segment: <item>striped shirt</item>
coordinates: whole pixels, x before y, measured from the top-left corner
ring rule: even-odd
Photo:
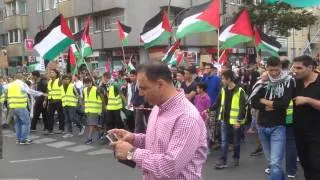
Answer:
[[[179,93],[160,106],[154,106],[154,107],[149,118],[146,134],[135,134],[134,145],[136,148],[133,158],[137,165],[142,171],[143,179],[146,180],[186,180],[198,180],[202,179],[201,172],[206,160],[208,148],[207,146],[206,131],[205,125],[198,111],[184,95],[183,91],[179,90]]]

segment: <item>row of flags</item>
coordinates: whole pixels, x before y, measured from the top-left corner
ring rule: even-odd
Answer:
[[[243,43],[254,42],[256,46],[257,50],[267,51],[276,56],[281,46],[282,45],[262,32],[256,27],[252,27],[250,20],[248,11],[244,9],[240,11],[233,21],[221,27],[220,20],[220,0],[213,0],[206,3],[186,9],[179,13],[175,20],[178,26],[175,33],[176,41],[166,54],[162,61],[169,63],[176,62],[181,62],[180,57],[181,52],[177,58],[174,54],[180,45],[180,39],[194,33],[214,31],[219,31],[219,41],[223,43],[222,49],[231,48]],[[43,59],[51,61],[55,59],[60,53],[69,47],[69,65],[74,73],[78,65],[84,62],[84,58],[89,56],[93,53],[92,49],[92,45],[89,33],[90,21],[90,15],[88,18],[84,29],[81,33],[81,39],[75,37],[68,26],[64,17],[60,13],[46,29],[36,34],[34,48]],[[168,40],[174,32],[170,23],[170,19],[168,14],[164,9],[146,22],[140,35],[140,39],[144,43],[145,49],[162,43]],[[276,3],[283,2],[295,6],[302,7],[320,5],[319,0],[310,0],[306,1],[296,0],[264,0],[268,3]],[[122,48],[128,44],[128,34],[132,31],[131,27],[123,24],[119,21],[116,21]],[[127,68],[134,67],[131,62],[131,57]],[[177,60],[172,60],[173,57]]]
[[[67,66],[69,67],[69,71],[76,73],[78,65],[84,63],[84,58],[89,56],[93,53],[92,49],[92,45],[89,33],[90,17],[88,17],[84,30],[78,33],[73,35],[69,27],[68,26],[66,21],[62,14],[61,14],[56,17],[48,27],[48,28],[42,31],[38,32],[35,37],[35,41],[34,48],[39,54],[42,58],[48,61],[51,61],[55,59],[59,56],[61,52],[65,51],[68,47],[68,58],[69,60]]]

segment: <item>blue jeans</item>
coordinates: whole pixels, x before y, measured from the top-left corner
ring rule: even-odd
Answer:
[[[72,125],[73,127],[72,123],[75,123],[79,129],[83,127],[81,126],[80,126],[79,122],[76,122],[76,107],[65,106],[67,107],[63,107],[64,114],[65,118],[65,120],[67,124],[68,133],[72,133],[73,130]]]
[[[13,109],[13,117],[15,122],[16,138],[17,140],[22,141],[26,140],[30,133],[30,118],[29,111],[25,108],[15,108],[17,109]]]
[[[228,151],[229,139],[228,135],[232,134],[233,136],[234,153],[233,156],[234,159],[239,159],[240,157],[240,144],[241,132],[241,128],[238,128],[236,129],[232,127],[234,126],[229,124],[229,123],[222,121],[221,122],[221,153],[220,160],[224,162],[225,164],[227,161],[227,155]],[[231,132],[233,133],[230,133]]]
[[[275,127],[269,128],[259,127],[258,131],[262,146],[263,146],[263,150],[269,164],[270,171],[269,180],[284,180],[286,179],[282,166],[282,161],[284,157],[284,154],[286,142],[286,127],[284,126],[277,126]]]
[[[297,171],[297,161],[296,163],[297,155],[297,150],[294,133],[293,127],[289,126],[287,126],[286,129],[286,170],[288,175],[295,175]]]

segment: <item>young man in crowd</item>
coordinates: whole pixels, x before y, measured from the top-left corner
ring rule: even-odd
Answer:
[[[79,129],[79,132],[83,131],[82,129],[83,127],[76,118],[76,111],[78,104],[79,100],[79,96],[74,84],[72,83],[71,82],[71,77],[67,75],[63,75],[62,77],[61,96],[62,104],[66,121],[67,127],[67,134],[66,134],[61,137],[68,138],[73,137],[73,124],[76,124]]]
[[[42,115],[42,119],[44,127],[44,129],[42,130],[47,131],[48,129],[48,125],[46,108],[43,104],[45,100],[45,97],[43,96],[39,96],[35,98],[34,108],[33,112],[33,116],[31,124],[31,131],[35,131],[37,126],[37,123],[40,119],[40,114]],[[33,71],[32,74],[32,79],[36,86],[35,90],[45,93],[47,93],[47,83],[48,83],[46,79],[42,77],[41,76],[39,71]]]
[[[259,110],[258,124],[259,126],[258,132],[263,148],[264,153],[268,161],[270,171],[269,180],[282,180],[286,179],[282,166],[282,163],[284,156],[286,141],[286,129],[285,125],[286,111],[289,105],[290,100],[292,99],[294,87],[294,81],[290,75],[286,72],[281,70],[281,63],[279,58],[275,57],[270,57],[267,62],[267,66],[268,80],[261,82],[257,82],[250,97],[251,97],[253,107]]]
[[[227,155],[230,136],[232,135],[233,143],[233,152],[234,150],[233,159],[233,163],[232,165],[236,167],[239,166],[240,152],[241,127],[245,123],[246,107],[246,94],[244,90],[240,86],[236,84],[236,78],[234,74],[230,69],[222,73],[222,82],[224,87],[221,90],[220,96],[217,101],[218,107],[220,107],[220,111],[221,129],[221,149],[220,162],[214,168],[219,169],[228,168],[227,159]]]
[[[307,180],[313,180],[320,179],[320,130],[319,132],[320,126],[319,116],[320,114],[320,75],[314,71],[314,62],[311,57],[307,56],[303,56],[293,59],[293,70],[296,80],[296,85],[294,103],[293,113],[294,129],[298,153],[304,172],[305,178]]]
[[[55,70],[51,70],[50,75],[50,79],[48,82],[47,90],[48,89],[47,107],[48,117],[47,115],[48,121],[48,131],[44,133],[47,135],[49,134],[53,134],[54,124],[54,115],[56,110],[58,112],[59,130],[55,132],[58,134],[63,134],[64,132],[64,128],[65,120],[62,106],[61,97],[61,84],[59,75],[59,71]]]
[[[204,75],[202,79],[201,78],[201,82],[206,84],[207,88],[206,91],[209,96],[211,100],[210,117],[208,124],[210,132],[209,132],[211,139],[209,144],[215,146],[212,148],[219,148],[220,140],[220,135],[217,114],[217,109],[214,105],[219,94],[221,86],[221,81],[219,77],[217,76],[216,69],[211,63],[206,63],[204,66]]]

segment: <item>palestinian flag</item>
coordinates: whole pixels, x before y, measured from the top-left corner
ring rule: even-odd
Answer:
[[[77,72],[77,61],[75,56],[74,51],[72,46],[70,46],[68,52],[68,56],[67,69],[67,73],[69,73],[76,74]]]
[[[218,60],[218,63],[221,65],[223,65],[228,63],[228,56],[226,50],[224,50],[220,56]]]
[[[320,1],[318,0],[264,0],[264,2],[271,3],[286,3],[292,6],[297,7],[305,7],[320,6]]]
[[[83,34],[81,38],[81,54],[83,58],[87,57],[93,54],[92,47],[91,39],[89,34],[90,20],[90,16],[88,16],[88,17],[85,28]]]
[[[192,7],[187,10],[183,11],[177,18],[178,28],[176,34],[177,38],[182,38],[192,33],[196,33],[203,32],[213,31],[219,28],[220,26],[220,0],[212,0],[212,1],[196,6]]]
[[[223,44],[222,48],[232,48],[236,46],[241,43],[245,43],[251,41],[253,37],[253,32],[250,20],[248,11],[245,9],[243,9],[233,22],[230,23],[225,25],[220,32],[222,32],[219,37],[219,41],[223,42]]]
[[[132,62],[130,58],[128,65],[127,66],[127,71],[130,72],[133,70],[135,70],[135,68],[133,64],[132,63]]]
[[[127,45],[128,41],[128,35],[131,31],[131,27],[127,26],[123,24],[118,20],[117,22],[117,26],[119,33],[120,39],[122,43],[122,45],[123,47]]]
[[[159,13],[146,22],[145,27],[144,25],[143,32],[139,35],[141,35],[141,39],[144,43],[144,48],[149,48],[165,41],[171,36],[172,30],[167,12],[165,11],[160,11]]]
[[[63,16],[61,14],[55,18],[52,22],[47,29],[44,30],[37,33],[35,37],[35,41],[34,48],[39,54],[43,59],[51,61],[55,59],[56,57],[73,43],[73,38],[72,33],[69,28],[66,21]]]
[[[76,59],[79,59],[77,60],[81,59],[81,53],[80,52],[75,44],[73,44],[70,46],[73,53]]]
[[[178,39],[170,48],[161,61],[167,63],[171,61],[172,57],[173,57],[175,52],[180,46],[180,40]]]
[[[269,52],[272,56],[279,56],[279,54],[278,53],[281,47],[281,44],[261,31],[256,27],[254,27],[255,43],[256,46],[258,51],[261,50],[261,51],[265,51]]]
[[[182,51],[179,52],[174,54],[169,62],[168,61],[169,66],[174,66],[172,65],[178,66],[182,64],[184,61],[185,63],[184,58],[184,52]]]

